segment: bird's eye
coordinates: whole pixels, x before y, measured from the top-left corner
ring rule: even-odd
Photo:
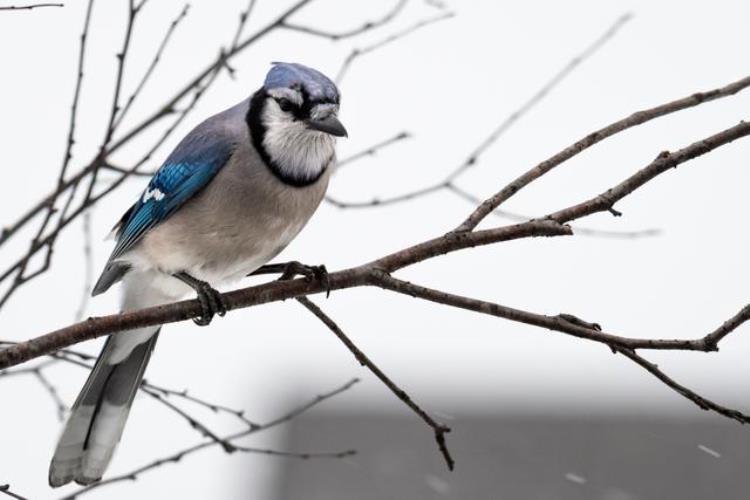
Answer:
[[[293,106],[294,107],[293,103],[290,100],[283,98],[277,100],[277,102],[281,110],[286,112],[292,110]]]

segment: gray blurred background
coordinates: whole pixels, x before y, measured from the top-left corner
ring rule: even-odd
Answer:
[[[287,463],[278,482],[277,499],[298,498],[313,500],[359,499],[370,500],[410,498],[419,499],[528,499],[551,500],[721,499],[745,499],[750,485],[746,470],[750,455],[750,437],[726,422],[686,417],[680,418],[649,415],[525,414],[482,414],[456,416],[450,443],[458,463],[455,472],[448,472],[437,454],[423,445],[429,434],[415,419],[369,413],[337,414],[297,420],[289,431],[288,446],[299,449],[323,449],[342,442],[359,449],[359,456],[338,461],[291,461]],[[710,443],[722,453],[701,443]]]
[[[747,498],[748,428],[700,411],[626,359],[601,346],[527,326],[413,300],[374,289],[356,289],[315,298],[372,359],[421,404],[455,429],[447,438],[457,460],[456,472],[447,473],[428,429],[359,364],[323,325],[293,301],[234,312],[203,330],[187,322],[165,328],[146,377],[150,380],[237,408],[264,422],[356,376],[364,381],[284,427],[256,435],[247,445],[305,452],[357,449],[358,455],[340,460],[299,460],[207,450],[124,483],[93,492],[88,498],[334,499],[338,498],[595,499]],[[595,129],[637,110],[746,77],[750,6],[746,1],[509,1],[445,2],[456,15],[355,61],[342,83],[342,118],[351,136],[338,147],[343,158],[405,129],[415,136],[339,171],[329,192],[347,202],[399,194],[440,180],[549,79],[626,12],[635,15],[607,45],[580,66],[490,148],[459,185],[484,198],[527,169]],[[618,205],[624,216],[596,215],[579,225],[608,230],[660,229],[657,237],[634,239],[584,237],[519,241],[458,252],[403,271],[399,276],[425,285],[546,314],[568,312],[602,324],[609,331],[640,337],[698,337],[718,326],[748,301],[746,212],[750,141],[742,140],[666,174]],[[0,14],[3,77],[0,81],[1,214],[10,221],[52,188],[63,150],[85,1],[71,0],[63,8]],[[533,217],[601,192],[652,160],[662,150],[681,147],[749,118],[750,92],[663,118],[614,137],[579,156],[511,200],[506,209]],[[450,230],[473,209],[466,201],[443,191],[409,203],[364,210],[341,210],[326,204],[280,259],[326,264],[332,270],[358,264]],[[259,87],[271,60],[299,61],[334,75],[352,48],[364,47],[436,13],[434,6],[413,0],[391,24],[353,40],[337,42],[281,31],[235,58],[236,79],[223,75],[152,163],[156,168],[183,134],[204,118],[246,97]],[[60,497],[46,486],[46,468],[60,427],[52,401],[33,378],[0,379],[0,480],[31,499]],[[84,267],[82,230],[76,225],[59,240],[53,271],[23,289],[2,310],[2,337],[22,340],[71,323],[80,299]],[[245,0],[195,1],[148,89],[133,109],[133,120],[154,107],[212,59],[233,33]],[[727,339],[719,353],[646,353],[675,379],[726,406],[750,411],[750,342],[742,330]],[[127,5],[120,1],[96,4],[75,155],[80,162],[95,152],[106,117]],[[142,395],[138,400],[110,472],[118,475],[201,440],[193,429]],[[335,31],[356,27],[390,9],[392,2],[319,0],[301,12],[295,21]],[[135,35],[125,89],[133,89],[167,26],[184,4],[165,0],[149,3]],[[145,185],[146,179],[133,179],[93,211],[94,265],[98,272],[112,247],[103,237]],[[72,403],[86,372],[61,365],[49,371],[64,400]],[[246,31],[251,34],[291,2],[259,1]],[[92,300],[85,314],[100,315],[117,310],[117,291]],[[231,430],[231,419],[194,409],[213,428]],[[122,165],[141,158],[143,145],[136,143],[115,155]],[[6,263],[27,243],[22,237],[0,253]],[[80,348],[95,354],[101,343],[89,342]]]

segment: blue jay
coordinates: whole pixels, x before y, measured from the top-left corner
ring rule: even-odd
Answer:
[[[117,243],[91,295],[102,294],[118,281],[124,282],[123,311],[172,302],[195,290],[203,313],[195,322],[205,326],[215,314],[223,315],[226,311],[220,295],[211,285],[242,278],[263,266],[281,252],[301,230],[322,201],[335,163],[335,137],[348,135],[338,119],[339,93],[334,83],[320,72],[296,63],[274,63],[267,75],[263,87],[246,100],[202,122],[183,139],[152,178],[143,193],[113,229]],[[158,336],[159,327],[148,327],[110,336],[75,403],[51,461],[48,481],[53,488],[74,481],[84,485],[100,480],[119,441],[133,400]]]

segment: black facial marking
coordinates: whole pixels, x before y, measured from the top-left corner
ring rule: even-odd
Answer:
[[[305,187],[315,183],[322,175],[326,170],[325,166],[315,177],[304,177],[292,175],[280,168],[271,158],[263,144],[266,132],[266,128],[262,121],[262,116],[267,100],[269,96],[265,89],[261,88],[251,98],[248,112],[245,119],[248,126],[252,142],[264,163],[269,169],[281,182],[294,187]],[[295,116],[302,116],[301,120],[309,116],[309,111],[312,107],[307,108],[306,115],[302,115],[305,111],[305,106],[299,107],[290,102],[293,106],[292,110]],[[303,91],[303,97],[307,97]]]
[[[296,106],[293,102],[288,99],[284,98],[277,98],[276,100],[281,110],[287,112],[292,111]]]

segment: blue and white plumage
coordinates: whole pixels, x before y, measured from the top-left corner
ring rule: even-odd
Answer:
[[[184,138],[153,177],[139,198],[115,227],[116,245],[92,294],[105,293],[115,282],[124,281],[123,311],[179,300],[193,290],[215,292],[210,286],[242,278],[274,258],[296,236],[322,201],[335,160],[333,137],[347,135],[337,116],[340,96],[334,84],[320,72],[298,64],[274,63],[262,87],[250,98],[204,121]],[[157,338],[159,327],[147,327],[111,336],[74,405],[50,465],[49,482],[56,487],[73,480],[84,485],[101,479],[124,427],[130,407]],[[207,322],[216,310],[209,308]]]

